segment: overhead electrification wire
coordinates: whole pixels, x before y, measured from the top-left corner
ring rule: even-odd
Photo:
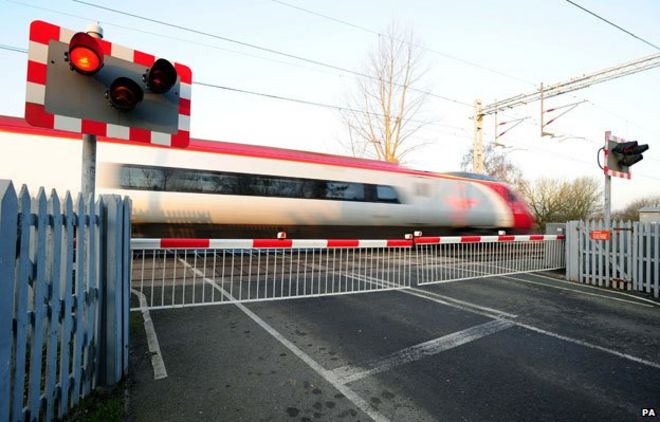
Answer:
[[[195,29],[172,23],[120,10],[97,4],[81,0],[72,0],[75,2],[99,9],[166,26],[191,33],[221,40],[227,42],[285,57],[332,69],[346,73],[352,74],[359,77],[374,80],[379,80],[377,77],[328,63],[285,52],[271,48],[261,46],[212,33]],[[468,107],[473,107],[472,104],[432,92],[407,86],[408,89],[450,102]],[[403,85],[394,83],[397,87],[403,87]]]
[[[357,109],[309,100],[289,97],[237,88],[207,82],[197,81],[193,81],[193,85],[224,90],[234,92],[264,97],[272,99],[302,104],[331,109],[339,111],[344,111],[381,117],[387,117],[385,114]],[[413,119],[407,119],[407,121],[424,125],[431,125],[463,130],[467,129],[459,126],[451,125],[433,121],[424,121]],[[24,48],[0,44],[0,49],[15,52],[24,53],[28,53],[28,50]]]
[[[10,45],[0,44],[0,49],[15,52],[24,53],[28,53],[28,50],[24,48],[11,46]]]
[[[125,30],[134,32],[177,41],[238,55],[290,66],[341,77],[344,76],[340,73],[332,72],[328,70],[317,67],[313,67],[291,61],[286,61],[270,57],[262,56],[241,51],[220,47],[215,45],[178,37],[167,34],[139,29],[134,27],[118,24],[110,21],[93,18],[65,12],[41,6],[39,6],[15,0],[3,0],[9,3],[44,11],[51,13],[74,18],[89,22],[97,21],[101,24],[111,26]]]
[[[571,0],[564,0],[574,6],[589,14],[606,23],[627,34],[644,43],[656,49],[656,50],[660,50],[660,47],[633,33],[605,18]]]
[[[388,38],[397,41],[403,42],[409,45],[414,46],[438,55],[479,69],[534,86],[537,86],[532,82],[524,79],[474,62],[466,60],[450,54],[433,49],[417,43],[413,43],[407,40],[394,37],[389,35],[348,21],[327,15],[305,8],[280,0],[270,0],[275,3],[287,7],[331,21],[382,37]]]
[[[44,11],[51,13],[83,20],[86,21],[97,21],[103,24],[134,32],[141,33],[161,38],[165,38],[186,43],[229,53],[271,62],[300,68],[328,74],[332,74],[342,77],[341,73],[332,73],[317,67],[313,68],[294,62],[290,62],[277,59],[225,48],[219,46],[161,33],[138,29],[132,26],[121,25],[110,21],[93,18],[65,12],[16,0],[4,0],[5,2]],[[331,20],[347,25],[381,36],[383,35],[378,32],[362,26],[338,19],[280,1],[274,0],[277,3]],[[515,79],[532,84],[532,83],[516,76],[503,74],[500,72],[475,63],[421,46],[432,52],[442,55],[468,65]],[[624,116],[616,114],[608,110],[589,99],[589,103],[605,112],[624,120],[646,131],[653,133],[648,129]],[[10,50],[14,47],[6,46],[5,50]],[[582,99],[574,95],[572,96],[577,99]],[[20,49],[19,52],[25,52]]]
[[[338,106],[300,99],[292,98],[246,90],[208,83],[202,82],[193,82],[194,84],[207,87],[266,97],[278,100],[282,100],[316,106],[339,110],[363,113],[370,113],[364,111]],[[523,143],[525,149],[537,153],[551,154],[557,156],[573,161],[591,165],[591,163],[587,161],[577,159],[574,157],[555,152],[547,149],[540,148],[534,145]],[[20,53],[28,53],[27,49],[3,44],[0,44],[0,49]],[[464,130],[463,128],[456,126],[447,125],[437,122],[429,122],[428,124]],[[660,180],[658,177],[640,173],[635,173],[636,176],[654,180]],[[456,133],[451,135],[469,140],[473,139]]]

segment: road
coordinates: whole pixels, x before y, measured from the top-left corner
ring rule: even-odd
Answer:
[[[189,420],[241,421],[591,421],[628,421],[641,419],[641,408],[660,408],[660,304],[623,294],[579,285],[536,274],[520,274],[460,281],[402,290],[274,301],[236,305],[229,304],[150,311],[168,377],[156,380],[144,329],[134,330],[131,344],[130,414],[135,421]]]

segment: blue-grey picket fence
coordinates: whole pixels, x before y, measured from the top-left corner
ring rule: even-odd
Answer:
[[[0,421],[49,420],[62,417],[97,385],[113,385],[126,374],[128,358],[128,297],[130,262],[130,199],[107,195],[95,202],[91,197],[85,200],[80,193],[75,201],[68,191],[62,201],[54,189],[48,196],[42,187],[34,199],[24,185],[17,196],[11,181],[0,180]]]
[[[568,279],[598,286],[622,288],[649,294],[660,299],[660,224],[634,222],[614,221],[607,228],[603,221],[570,221],[566,227],[567,244],[566,257],[566,274]],[[590,237],[591,232],[606,230],[610,232],[610,240],[595,240]]]

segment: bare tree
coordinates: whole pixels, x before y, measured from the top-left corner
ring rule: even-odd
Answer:
[[[412,32],[399,29],[395,24],[391,24],[386,33],[380,36],[376,49],[371,53],[364,73],[369,77],[360,77],[356,82],[356,89],[348,99],[349,110],[341,113],[348,131],[348,141],[344,143],[354,156],[375,158],[380,160],[398,163],[405,155],[424,144],[414,140],[413,136],[423,127],[430,122],[419,120],[421,111],[428,95],[417,89],[425,70],[422,66],[421,46],[416,42]]]
[[[522,171],[516,165],[511,162],[503,150],[499,150],[492,144],[488,144],[484,150],[484,161],[486,174],[497,179],[505,182],[513,186],[519,190],[524,182]],[[473,150],[472,148],[462,157],[461,164],[461,168],[465,171],[469,171],[472,167],[472,160]]]
[[[635,200],[622,209],[614,212],[612,217],[615,219],[619,219],[627,221],[639,221],[639,210],[643,207],[653,205],[660,205],[660,195],[658,196],[653,196],[640,198]]]
[[[589,218],[602,212],[601,202],[601,192],[599,184],[595,178],[587,177],[582,177],[569,181],[561,179],[541,178],[532,183],[522,183],[521,188],[521,193],[525,198],[535,217],[539,227],[543,230],[547,222],[564,222],[572,220],[581,220]]]

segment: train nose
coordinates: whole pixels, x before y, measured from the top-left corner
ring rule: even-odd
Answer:
[[[514,223],[514,227],[519,230],[530,230],[534,226],[535,222],[534,216],[531,213],[527,208],[527,207],[521,204],[517,204],[513,210]]]

